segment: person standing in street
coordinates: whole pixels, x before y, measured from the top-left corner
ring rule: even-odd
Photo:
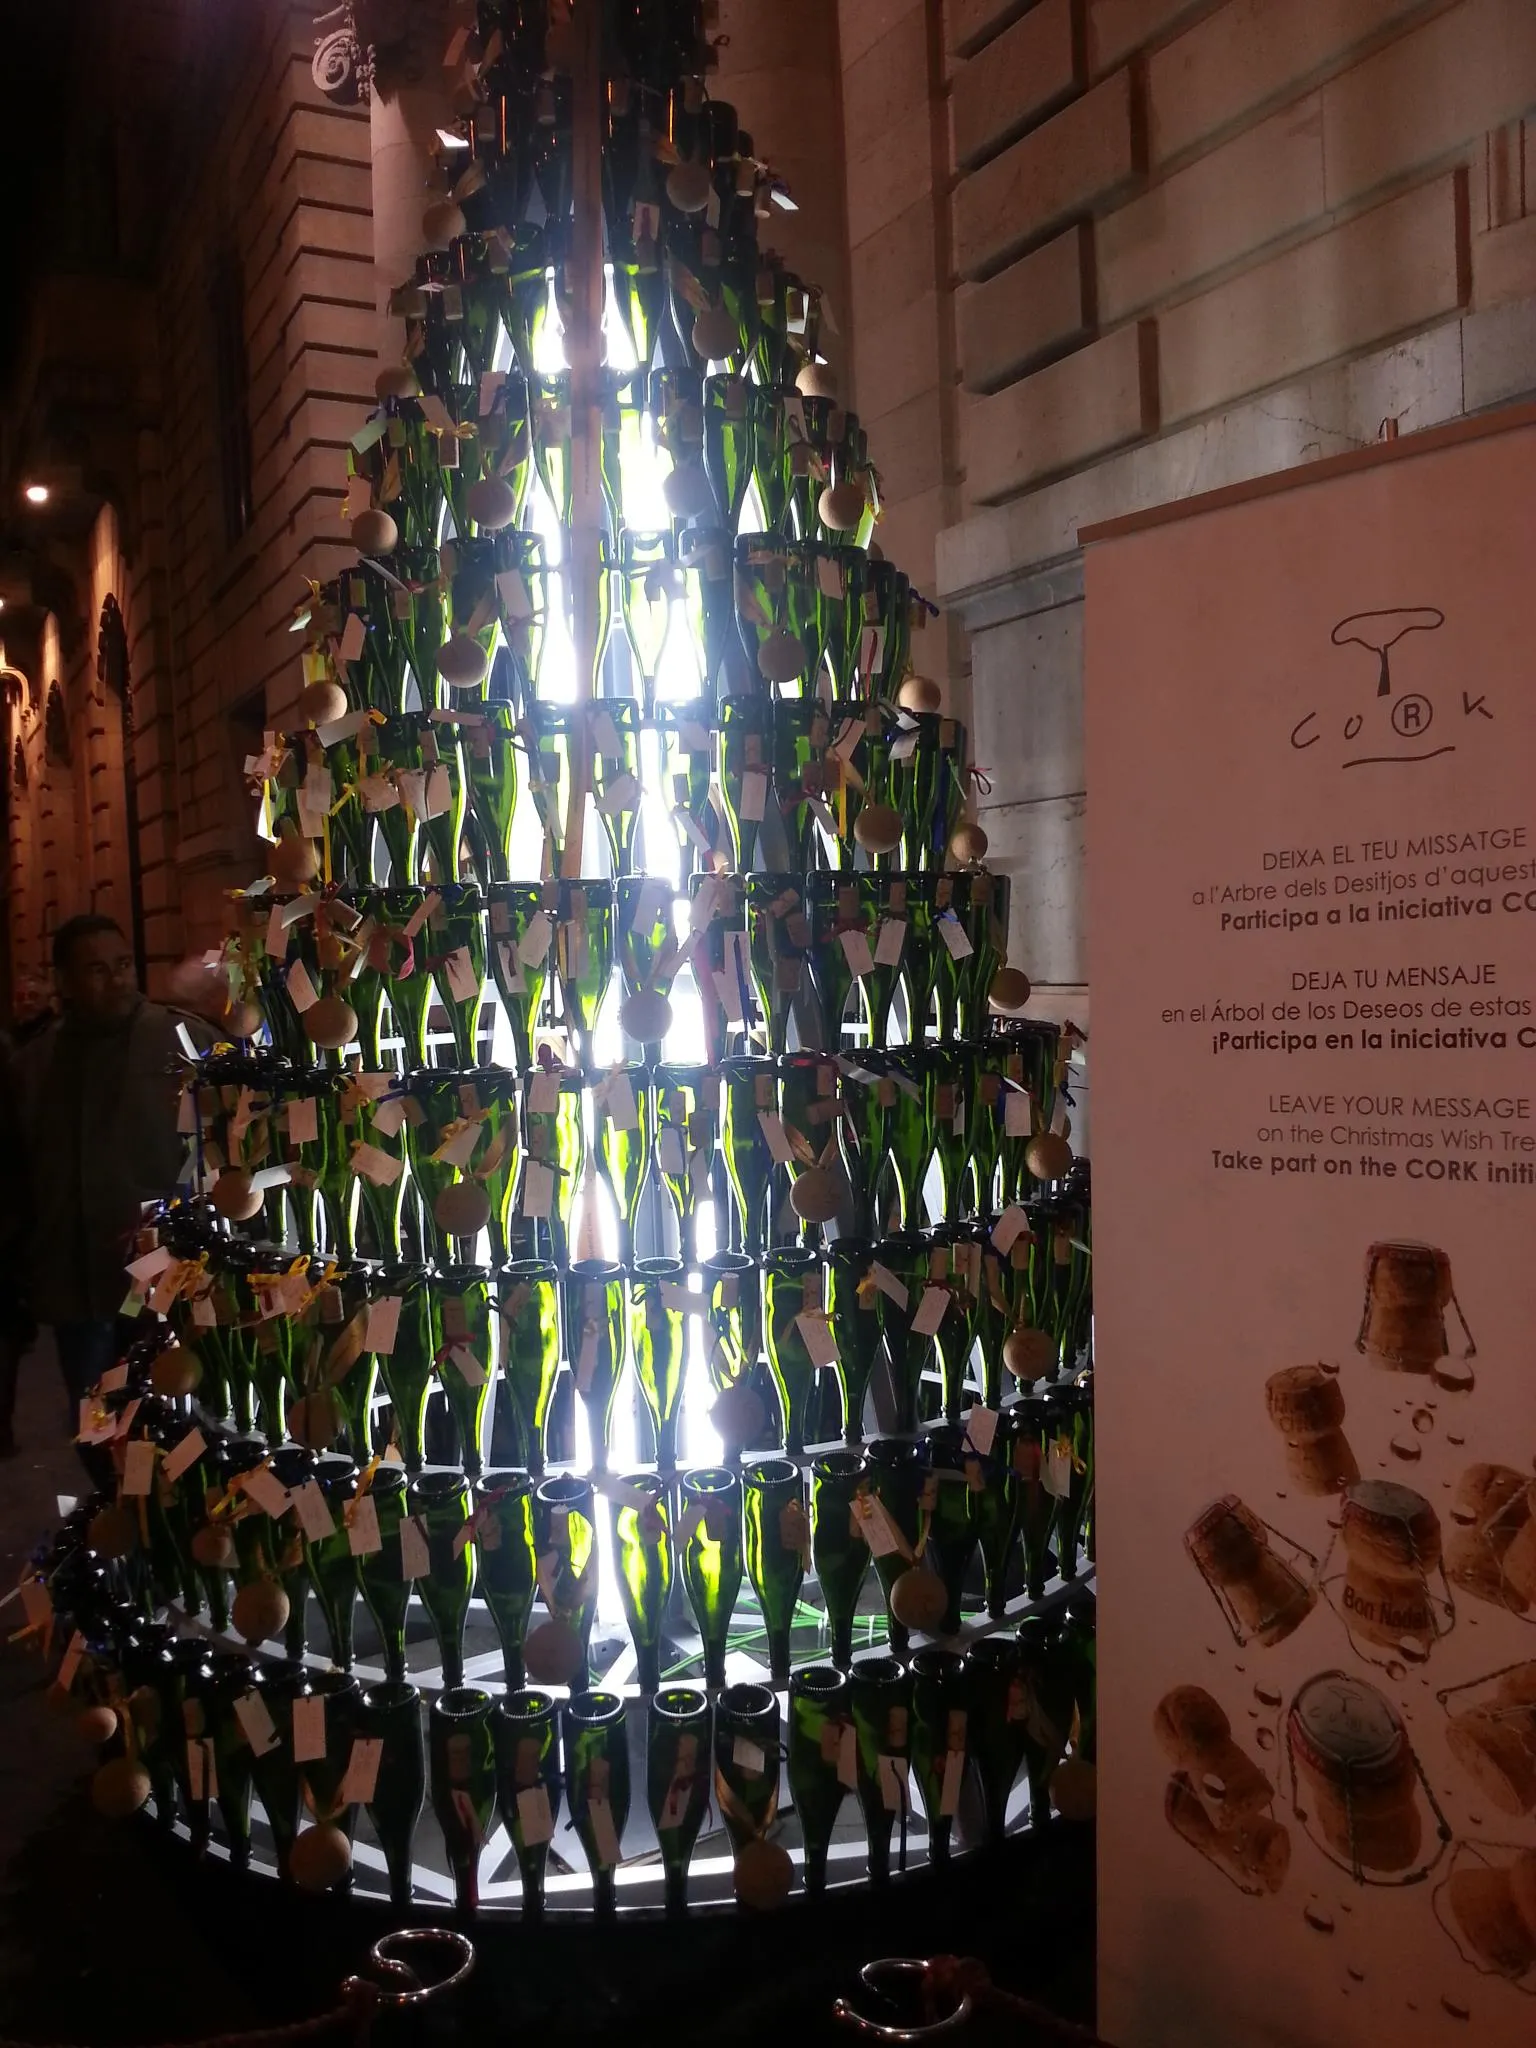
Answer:
[[[53,935],[53,961],[60,1008],[58,1020],[12,1053],[9,1078],[10,1103],[0,1122],[13,1121],[19,1135],[23,1170],[8,1177],[24,1194],[26,1306],[39,1323],[51,1326],[75,1427],[81,1398],[119,1356],[117,1317],[127,1289],[125,1271],[144,1202],[169,1191],[181,1171],[184,1146],[177,1129],[178,1100],[186,1064],[173,1015],[141,994],[132,952],[120,928],[108,917],[89,913],[67,920]]]

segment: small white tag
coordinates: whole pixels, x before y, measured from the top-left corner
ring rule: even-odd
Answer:
[[[599,1866],[605,1869],[616,1867],[621,1859],[619,1836],[615,1826],[612,1807],[608,1800],[593,1798],[588,1803],[588,1817],[593,1836]]]
[[[383,1747],[383,1738],[354,1738],[347,1767],[338,1791],[339,1801],[343,1804],[368,1804],[373,1800]]]
[[[977,1404],[969,1410],[965,1419],[965,1431],[973,1450],[980,1456],[989,1456],[994,1441],[999,1419],[998,1412]]]
[[[405,1170],[403,1160],[366,1141],[353,1146],[349,1162],[351,1173],[367,1179],[376,1186],[392,1186]]]
[[[408,1581],[429,1577],[431,1568],[429,1548],[424,1523],[419,1516],[409,1515],[402,1518],[400,1532],[402,1578]]]
[[[306,1012],[320,1000],[302,960],[295,960],[289,968],[286,978],[286,989],[295,1009],[301,1013]]]
[[[944,916],[939,919],[939,932],[951,956],[958,962],[972,956],[974,949],[963,927],[951,916]]]
[[[485,1367],[467,1343],[457,1343],[448,1348],[447,1360],[457,1371],[467,1386],[478,1389],[487,1383],[487,1373]]]
[[[905,1554],[906,1545],[902,1535],[882,1502],[873,1495],[868,1495],[862,1509],[855,1509],[860,1526],[873,1558]]]
[[[370,1493],[355,1499],[348,1528],[349,1548],[354,1556],[364,1556],[376,1554],[383,1548],[376,1504]]]
[[[781,1118],[776,1112],[769,1110],[758,1110],[758,1121],[772,1159],[776,1164],[785,1165],[794,1163],[795,1155],[789,1141]]]
[[[661,1282],[661,1296],[664,1307],[674,1312],[704,1314],[708,1306],[705,1294],[691,1289],[684,1282]]]
[[[599,813],[610,817],[637,806],[640,798],[640,786],[634,774],[625,772],[608,782],[597,802]]]
[[[315,1543],[335,1535],[335,1523],[324,1495],[317,1480],[309,1479],[293,1492],[291,1503],[295,1517],[305,1537]]]
[[[234,1711],[249,1744],[255,1755],[261,1756],[278,1746],[278,1737],[269,1712],[259,1693],[251,1690],[234,1700]]]
[[[1029,1220],[1026,1212],[1018,1205],[1010,1205],[1002,1214],[993,1228],[991,1238],[994,1247],[1002,1256],[1007,1256],[1020,1235],[1029,1228]]]
[[[761,822],[765,816],[768,785],[768,777],[763,771],[749,769],[743,773],[740,803],[740,817],[744,822]]]
[[[363,1338],[363,1348],[379,1356],[391,1356],[395,1347],[403,1301],[402,1297],[380,1297],[369,1303]]]
[[[766,1770],[766,1756],[762,1748],[744,1735],[737,1735],[734,1739],[732,1752],[733,1762],[750,1776],[762,1777]]]
[[[540,1783],[518,1791],[516,1799],[518,1824],[525,1846],[537,1846],[553,1840],[554,1824],[547,1787]]]
[[[338,647],[339,658],[346,663],[356,662],[362,656],[366,643],[366,629],[362,614],[355,612],[349,612]]]
[[[640,1124],[634,1090],[628,1075],[621,1072],[610,1075],[605,1088],[605,1100],[608,1113],[616,1129],[624,1131],[639,1130]]]
[[[297,1696],[292,1705],[293,1756],[296,1763],[323,1759],[326,1752],[326,1732],[325,1699],[320,1693]]]
[[[153,1488],[156,1445],[150,1439],[139,1438],[131,1441],[126,1445],[122,1482],[122,1491],[125,1497],[141,1497],[149,1495]]]
[[[528,1088],[527,1107],[529,1115],[552,1114],[558,1112],[561,1090],[559,1073],[542,1070],[531,1077]]]
[[[163,1471],[167,1481],[176,1481],[206,1450],[206,1442],[200,1429],[194,1427],[166,1454],[163,1465]]]
[[[863,978],[873,973],[876,963],[869,946],[867,935],[861,930],[852,930],[839,933],[839,939],[849,967],[855,978]]]
[[[103,1394],[122,1389],[126,1387],[128,1375],[128,1365],[124,1362],[115,1365],[101,1374],[98,1385]]]
[[[869,1272],[877,1289],[891,1299],[902,1310],[906,1309],[909,1297],[907,1286],[878,1261],[873,1261]]]
[[[245,1497],[273,1518],[280,1517],[287,1512],[290,1502],[289,1492],[268,1465],[261,1465],[243,1476],[242,1487]]]
[[[659,1127],[657,1134],[657,1156],[660,1170],[664,1173],[682,1176],[687,1170],[681,1133],[676,1125],[664,1124]]]
[[[72,1636],[63,1656],[55,1680],[56,1685],[64,1692],[70,1691],[85,1653],[84,1636],[77,1630]]]
[[[372,1125],[376,1134],[386,1137],[397,1137],[406,1120],[406,1102],[404,1096],[382,1097],[373,1104],[371,1112]]]
[[[903,919],[885,918],[880,923],[874,955],[874,964],[882,966],[900,966],[907,926]]]
[[[946,1752],[939,1804],[939,1816],[946,1818],[954,1817],[958,1809],[964,1774],[965,1754],[962,1749],[951,1749]]]
[[[509,569],[498,573],[495,580],[496,591],[507,620],[513,623],[532,617],[533,609],[526,581],[519,569]]]
[[[833,1367],[839,1363],[839,1355],[835,1339],[826,1314],[814,1311],[802,1311],[795,1316],[795,1324],[814,1368]]]
[[[444,964],[451,995],[455,1001],[468,1002],[477,999],[481,990],[480,978],[475,969],[467,946],[461,946],[451,951],[446,957]]]
[[[520,1211],[525,1218],[536,1219],[549,1217],[553,1203],[554,1189],[554,1175],[550,1166],[531,1160],[526,1163]]]
[[[578,1392],[584,1394],[589,1391],[597,1362],[599,1335],[596,1325],[584,1326],[578,1355],[575,1364],[575,1378]]]
[[[1047,1493],[1061,1499],[1069,1498],[1073,1463],[1070,1442],[1064,1437],[1057,1437],[1049,1445],[1042,1475],[1042,1485]]]
[[[1026,1091],[1011,1089],[1004,1096],[1004,1131],[1006,1136],[1029,1138],[1032,1134],[1032,1099]]]
[[[941,1286],[926,1286],[910,1325],[915,1334],[930,1336],[936,1333],[950,1304],[949,1290]]]
[[[285,1120],[287,1135],[291,1143],[298,1145],[316,1141],[318,1137],[318,1105],[314,1097],[304,1096],[290,1099],[285,1105]]]

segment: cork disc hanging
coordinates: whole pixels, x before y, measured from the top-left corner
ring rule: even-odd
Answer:
[[[226,1168],[219,1175],[212,1190],[210,1199],[216,1212],[233,1222],[251,1221],[261,1210],[264,1201],[261,1192],[254,1187],[251,1175],[242,1169]]]
[[[1017,1326],[1004,1339],[1002,1350],[1003,1365],[1019,1383],[1031,1383],[1045,1375],[1056,1363],[1058,1347],[1046,1331],[1027,1326]]]
[[[439,647],[436,662],[438,674],[451,689],[464,689],[476,687],[483,681],[489,666],[489,657],[478,640],[467,634],[454,634]]]
[[[421,390],[415,370],[407,363],[385,365],[375,374],[375,393],[381,403],[391,399],[400,400],[417,396]]]
[[[339,1435],[343,1419],[340,1401],[334,1389],[323,1388],[295,1400],[287,1407],[286,1426],[290,1437],[309,1448],[319,1450],[329,1448]]]
[[[724,306],[711,304],[701,309],[696,315],[692,330],[692,344],[697,355],[706,361],[725,361],[741,348],[741,335],[737,321]]]
[[[898,693],[898,704],[904,709],[917,714],[934,714],[942,707],[942,689],[935,679],[911,673],[903,680]]]
[[[713,509],[714,502],[712,490],[701,460],[688,460],[678,464],[663,480],[663,493],[669,512],[676,518],[696,518]]]
[[[247,1039],[256,1036],[263,1024],[263,1014],[259,1005],[251,1002],[240,1002],[231,1005],[220,1020],[220,1028],[230,1039]]]
[[[209,1523],[193,1533],[190,1547],[194,1563],[205,1570],[233,1570],[238,1559],[232,1536],[225,1525]]]
[[[328,724],[345,717],[350,707],[344,690],[336,682],[320,681],[307,686],[301,691],[298,708],[300,716],[306,724],[314,726]]]
[[[948,1607],[948,1594],[938,1574],[925,1566],[914,1565],[900,1575],[893,1584],[889,1599],[892,1617],[905,1628],[922,1633],[933,1633],[942,1626]]]
[[[322,1823],[305,1831],[296,1838],[290,1851],[289,1868],[294,1883],[302,1890],[317,1892],[329,1889],[347,1875],[352,1865],[352,1846],[343,1830],[330,1823]]]
[[[1035,1136],[1026,1148],[1025,1161],[1031,1175],[1037,1180],[1052,1181],[1063,1177],[1071,1166],[1074,1156],[1069,1142],[1064,1136],[1048,1131]]]
[[[341,997],[323,997],[303,1013],[302,1022],[307,1037],[318,1047],[328,1050],[340,1049],[354,1040],[358,1031],[358,1021],[355,1011]]]
[[[819,499],[818,510],[821,521],[831,530],[850,531],[856,529],[864,517],[868,506],[867,496],[862,484],[846,481],[824,488]]]
[[[461,208],[451,200],[440,200],[429,205],[424,211],[421,222],[423,238],[429,247],[442,248],[466,231],[466,220]]]
[[[841,1194],[836,1175],[828,1168],[817,1165],[803,1169],[797,1177],[790,1191],[790,1205],[796,1215],[807,1223],[824,1224],[834,1219],[840,1206]]]
[[[778,1843],[757,1840],[745,1844],[735,1858],[733,1877],[735,1897],[740,1905],[751,1911],[770,1911],[782,1905],[789,1896],[793,1885],[794,1867],[788,1852]]]
[[[350,538],[362,555],[373,556],[392,553],[398,545],[399,537],[397,524],[389,513],[379,508],[369,508],[358,514],[351,522]]]
[[[757,662],[760,673],[766,681],[775,684],[783,684],[796,680],[805,668],[805,651],[798,637],[780,626],[770,632],[759,648]]]
[[[151,1369],[151,1383],[155,1394],[165,1398],[178,1398],[191,1394],[199,1384],[202,1376],[202,1369],[197,1355],[178,1344],[172,1344],[156,1358]]]
[[[837,396],[837,380],[829,364],[818,362],[808,362],[802,365],[796,376],[796,388],[804,396],[820,397],[835,400]]]
[[[699,161],[685,160],[672,167],[666,181],[667,198],[673,207],[685,214],[699,214],[707,209],[713,186],[708,167]]]
[[[77,1717],[75,1725],[78,1733],[84,1741],[98,1745],[107,1741],[117,1732],[118,1718],[116,1711],[110,1705],[98,1704],[85,1708]]]
[[[672,1024],[672,1007],[668,998],[656,989],[643,989],[626,995],[621,1005],[619,1015],[621,1026],[627,1036],[644,1044],[658,1044],[666,1038]]]
[[[710,1410],[711,1423],[725,1446],[738,1448],[756,1440],[766,1421],[766,1412],[762,1400],[753,1389],[743,1383],[738,1383],[720,1392]]]
[[[988,991],[989,1008],[1007,1017],[1021,1015],[1030,1000],[1031,985],[1024,971],[1004,965],[994,976]]]
[[[466,508],[470,519],[484,531],[498,531],[510,525],[516,514],[516,498],[513,489],[501,476],[480,477],[466,492]]]
[[[558,1619],[550,1619],[540,1623],[529,1632],[524,1644],[524,1666],[528,1679],[534,1683],[567,1685],[573,1682],[582,1668],[584,1653],[580,1638],[568,1624]]]
[[[981,826],[966,820],[958,826],[951,838],[950,849],[954,857],[963,864],[979,863],[985,859],[989,844],[988,835]],[[1011,973],[1018,970],[1003,970]]]
[[[129,1757],[114,1758],[98,1768],[91,1780],[91,1802],[99,1813],[110,1819],[126,1819],[141,1809],[149,1799],[152,1787],[147,1773]]]
[[[1050,1779],[1049,1790],[1051,1802],[1064,1821],[1086,1823],[1095,1819],[1097,1799],[1096,1769],[1093,1763],[1084,1758],[1072,1756],[1059,1763]]]
[[[99,1509],[90,1521],[87,1533],[89,1547],[103,1557],[121,1559],[131,1554],[138,1542],[138,1525],[136,1516],[130,1508],[113,1504]]]
[[[481,1184],[473,1180],[461,1180],[440,1191],[433,1205],[434,1219],[440,1229],[450,1236],[468,1238],[476,1237],[490,1220],[492,1206],[489,1194]]]
[[[254,1646],[279,1637],[289,1620],[289,1600],[282,1586],[276,1580],[261,1578],[241,1587],[236,1593],[231,1609],[231,1620],[234,1631],[249,1645]]]
[[[854,836],[857,843],[867,851],[877,855],[889,854],[899,845],[903,834],[903,820],[899,811],[888,805],[876,803],[862,805],[854,826]]]
[[[267,856],[269,872],[280,888],[297,890],[302,889],[319,876],[320,860],[314,841],[294,830],[290,825],[281,830],[278,838],[272,845]]]

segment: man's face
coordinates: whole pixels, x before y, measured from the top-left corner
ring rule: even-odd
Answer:
[[[126,940],[120,933],[103,930],[77,939],[58,975],[59,992],[65,1004],[77,1012],[103,1021],[128,1015],[138,997],[134,958]]]

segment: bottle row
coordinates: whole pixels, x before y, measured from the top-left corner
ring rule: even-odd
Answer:
[[[498,1698],[477,1687],[450,1686],[429,1703],[403,1678],[363,1688],[356,1677],[219,1650],[121,1606],[101,1606],[77,1552],[66,1552],[49,1574],[55,1612],[78,1629],[59,1674],[67,1695],[87,1699],[81,1730],[103,1745],[92,1793],[102,1811],[123,1818],[153,1801],[162,1827],[181,1819],[196,1854],[207,1853],[216,1820],[232,1865],[251,1867],[253,1794],[267,1820],[280,1880],[313,1890],[352,1885],[357,1809],[366,1808],[397,1909],[417,1899],[418,1829],[429,1801],[460,1912],[479,1909],[481,1868],[496,1855],[498,1820],[520,1877],[524,1920],[542,1918],[551,1852],[565,1807],[560,1861],[585,1857],[595,1913],[612,1914],[627,1836],[643,1861],[660,1860],[667,1913],[687,1911],[690,1865],[702,1833],[726,1837],[738,1903],[758,1911],[782,1903],[795,1883],[786,1842],[797,1840],[805,1892],[825,1890],[833,1835],[850,1794],[863,1821],[870,1881],[888,1882],[896,1832],[905,1871],[909,1824],[922,1809],[928,1861],[947,1862],[958,1815],[963,1847],[1002,1840],[1020,1770],[1027,1772],[1031,1824],[1044,1825],[1052,1802],[1077,1819],[1092,1811],[1096,1697],[1093,1596],[1073,1594],[1060,1622],[1038,1617],[958,1652],[930,1647],[911,1657],[865,1656],[847,1670],[812,1664],[789,1675],[783,1704],[770,1686],[738,1681],[712,1696],[697,1686],[668,1683],[637,1702],[610,1690],[514,1688]],[[638,1777],[649,1829],[631,1811]]]
[[[426,1066],[428,1013],[435,1001],[444,1011],[459,1066],[473,1067],[495,1020],[484,1013],[491,985],[506,1017],[514,1065],[529,1069],[538,1035],[559,1031],[580,1066],[598,1063],[598,1031],[616,991],[620,1039],[660,1061],[670,1050],[678,996],[697,998],[695,1049],[710,1065],[755,1045],[783,1054],[793,1033],[803,1047],[839,1052],[850,1029],[882,1051],[900,1018],[912,1043],[972,1041],[997,1054],[1059,1044],[1052,1027],[1020,1028],[1030,983],[1004,964],[1009,893],[1004,879],[974,872],[942,875],[695,874],[685,900],[660,878],[371,888],[242,898],[224,958],[235,999],[228,1034],[249,1040],[266,1025],[275,1048],[293,1060],[357,1045],[367,1068],[381,1067],[388,1023],[408,1068]]]
[[[622,879],[666,866],[756,868],[804,877],[817,868],[847,877],[873,872],[920,890],[937,886],[946,863],[963,872],[950,885],[990,879],[966,865],[986,847],[980,827],[960,824],[968,780],[964,728],[938,714],[849,701],[731,695],[716,708],[701,701],[665,706],[649,717],[633,697],[601,697],[583,705],[533,703],[525,712],[504,701],[454,713],[350,711],[307,731],[270,735],[262,753],[247,759],[248,776],[263,791],[273,876],[285,887],[303,887],[324,876],[327,886],[459,879],[464,845],[481,884],[509,881],[519,794],[526,791],[537,836],[557,866],[566,854],[576,779],[592,796],[613,872]],[[642,829],[647,789],[661,800]],[[646,838],[661,817],[661,844]]]

